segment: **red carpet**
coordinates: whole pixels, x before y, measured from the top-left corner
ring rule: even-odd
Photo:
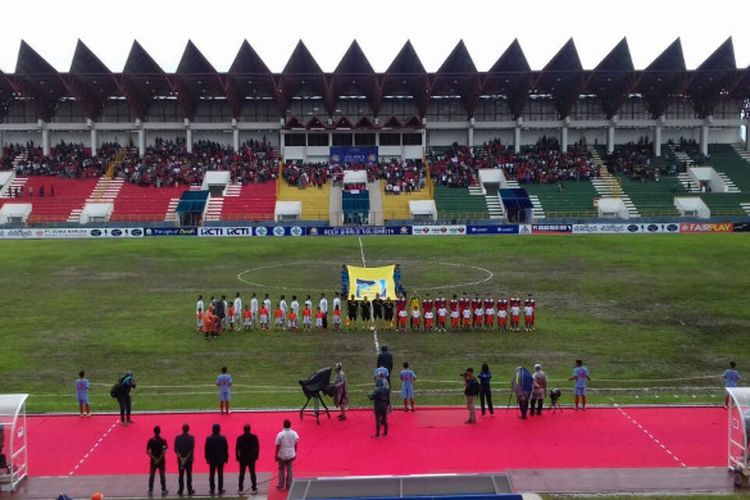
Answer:
[[[717,408],[658,408],[590,409],[584,413],[566,409],[562,412],[519,421],[514,411],[498,410],[494,417],[480,417],[477,425],[464,425],[465,410],[455,408],[419,410],[415,413],[393,412],[390,419],[391,429],[387,439],[372,439],[374,420],[370,411],[351,411],[346,422],[323,419],[319,427],[309,416],[300,422],[297,413],[271,412],[235,413],[229,416],[214,414],[135,414],[132,426],[115,425],[117,417],[110,415],[84,419],[74,416],[48,416],[28,417],[30,472],[32,476],[119,474],[147,474],[148,468],[145,447],[153,426],[159,424],[171,447],[183,423],[189,423],[196,438],[196,472],[207,472],[203,459],[202,444],[213,423],[219,422],[230,443],[230,459],[234,450],[234,441],[245,423],[250,423],[262,442],[258,471],[274,471],[273,441],[285,418],[290,418],[301,439],[295,474],[301,476],[324,476],[498,471],[525,468],[668,467],[724,465],[726,458],[727,411]],[[174,455],[170,448],[167,470],[174,473]],[[227,472],[237,471],[236,462],[230,460]]]

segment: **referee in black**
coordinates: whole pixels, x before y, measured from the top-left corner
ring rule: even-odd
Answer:
[[[356,324],[357,318],[358,307],[357,302],[353,293],[348,301],[347,299],[347,314],[349,323],[353,325]]]

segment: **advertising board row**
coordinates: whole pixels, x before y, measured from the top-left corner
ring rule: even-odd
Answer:
[[[452,236],[507,235],[624,234],[659,234],[716,233],[750,232],[750,223],[597,223],[575,224],[510,224],[488,225],[437,225],[340,227],[318,226],[313,227],[293,226],[224,226],[189,228],[163,227],[141,228],[34,228],[0,229],[0,239],[112,239],[177,236],[188,236],[208,238],[221,237],[245,238],[250,237],[350,236],[368,236],[375,235],[398,236]]]

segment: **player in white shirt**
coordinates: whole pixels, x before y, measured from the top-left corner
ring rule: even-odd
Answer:
[[[332,301],[332,310],[335,310],[337,306],[340,312],[343,309],[341,308],[342,304],[339,292],[335,292],[335,295]]]
[[[309,296],[308,294],[304,302],[305,307],[309,308],[312,312],[313,310],[313,305],[310,294]]]
[[[236,296],[234,300],[234,323],[237,325],[235,330],[240,331],[242,328],[242,301],[239,292],[236,292]]]
[[[291,312],[294,314],[294,320],[288,321],[288,328],[296,330],[298,326],[299,316],[299,303],[297,299],[296,295],[292,295],[292,299],[290,305]]]
[[[484,310],[481,304],[475,308],[474,313],[473,320],[473,329],[481,329],[483,325]]]
[[[264,298],[263,303],[269,315],[270,316],[273,310],[271,306],[272,302],[269,296],[269,294],[265,294]]]
[[[472,315],[471,309],[468,302],[467,301],[467,306],[463,309],[462,314],[462,327],[465,331],[466,330],[470,329],[471,325]]]
[[[196,304],[196,328],[199,333],[202,331],[203,323],[203,314],[205,310],[204,302],[203,300],[203,296],[199,294]]]
[[[518,332],[519,330],[520,307],[517,305],[513,305],[510,310],[511,320],[511,331]]]
[[[443,299],[441,306],[437,311],[437,331],[446,332],[446,320],[448,312],[444,304],[445,302]]]
[[[525,330],[526,332],[535,331],[534,312],[534,307],[529,304],[524,307],[524,318]]]
[[[325,295],[325,293],[321,293],[321,297],[319,301],[319,310],[323,313],[322,324],[322,328],[327,329],[328,324],[327,320],[328,308],[328,300]]]
[[[500,309],[497,314],[498,318],[498,323],[499,331],[504,334],[507,330],[507,319],[508,313],[506,309]]]
[[[254,329],[255,322],[258,317],[259,307],[259,303],[255,293],[253,291],[250,303],[251,321],[250,326]]]

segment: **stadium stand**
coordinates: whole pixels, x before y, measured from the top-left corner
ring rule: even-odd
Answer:
[[[115,222],[135,222],[140,221],[149,222],[172,221],[175,219],[167,214],[172,208],[172,213],[182,193],[186,190],[186,186],[165,187],[140,186],[125,182],[122,186],[117,197],[114,201],[114,210],[110,221]]]
[[[300,201],[302,205],[301,219],[311,221],[327,221],[329,218],[329,202],[331,182],[326,182],[318,187],[311,186],[304,189],[294,187],[285,182],[280,182],[278,192],[277,201]]]
[[[221,221],[268,221],[273,220],[275,204],[277,199],[276,193],[277,189],[276,182],[263,182],[265,183],[249,184],[243,185],[236,196],[230,195],[232,186],[229,187],[227,195],[223,199],[223,208],[221,214]]]
[[[483,196],[479,195],[472,195],[468,188],[453,188],[438,184],[435,186],[434,197],[438,212],[438,216],[443,219],[448,218],[475,218],[484,219],[489,218],[489,213]]]
[[[32,212],[29,219],[29,223],[45,223],[78,222],[74,211],[80,211],[97,183],[97,178],[83,179],[70,179],[48,176],[30,176],[22,188],[27,192],[22,196],[9,202],[32,203]],[[45,194],[40,195],[40,190]]]

